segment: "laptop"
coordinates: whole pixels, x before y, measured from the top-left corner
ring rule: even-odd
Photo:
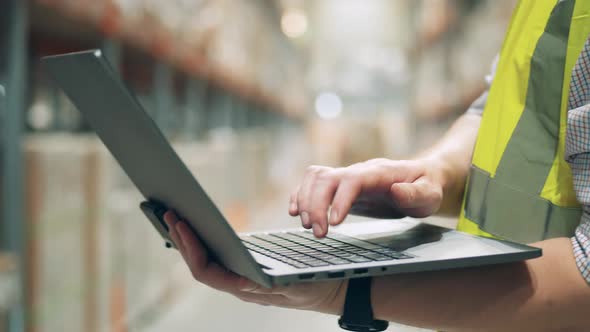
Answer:
[[[340,227],[332,228],[325,239],[315,238],[311,232],[303,229],[280,230],[273,232],[236,234],[223,215],[176,153],[157,126],[110,65],[100,49],[81,52],[45,57],[42,61],[57,84],[62,88],[146,199],[140,206],[152,224],[169,246],[173,246],[163,219],[164,212],[171,208],[191,226],[215,259],[227,268],[264,286],[345,278],[351,278],[486,265],[519,261],[541,256],[541,249],[508,241],[479,237],[410,219],[388,220],[369,220],[359,223],[346,222]]]

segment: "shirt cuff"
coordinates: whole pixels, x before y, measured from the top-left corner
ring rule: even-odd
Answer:
[[[575,261],[578,268],[583,277],[589,285],[590,283],[590,215],[587,210],[583,212],[582,221],[576,230],[574,235],[571,239],[574,255]]]
[[[483,113],[487,99],[488,95],[488,91],[487,90],[479,96],[471,105],[467,111],[466,113],[468,114],[472,114],[481,116]]]

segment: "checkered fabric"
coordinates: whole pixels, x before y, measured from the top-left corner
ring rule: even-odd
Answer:
[[[584,211],[580,223],[571,239],[577,266],[585,279],[590,285],[590,35],[573,70],[568,103],[568,115],[566,139],[566,159],[570,164],[577,198],[581,204]],[[468,113],[481,115],[485,107],[487,96],[487,91],[471,105]],[[490,74],[485,78],[489,86],[493,80],[498,59],[496,58]]]
[[[566,143],[566,158],[571,167],[577,197],[584,210],[580,224],[571,240],[577,265],[586,281],[590,284],[590,39],[589,37],[574,68],[570,85],[569,106]]]

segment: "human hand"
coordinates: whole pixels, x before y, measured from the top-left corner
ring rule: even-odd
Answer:
[[[443,195],[442,175],[425,160],[411,160],[397,161],[385,159],[374,159],[342,168],[334,168],[319,166],[309,166],[300,186],[291,194],[289,212],[293,216],[300,216],[303,227],[308,229],[312,228],[316,237],[323,237],[327,234],[329,225],[339,225],[349,213],[359,215],[383,218],[400,218],[405,216],[420,217],[426,217],[436,212],[441,206]]]
[[[333,314],[340,314],[344,303],[347,281],[341,280],[307,283],[299,283],[286,286],[276,286],[272,288],[266,288],[255,283],[226,269],[217,263],[211,260],[205,248],[186,222],[178,220],[177,216],[172,211],[168,211],[163,217],[169,228],[169,234],[189,268],[193,276],[196,280],[213,288],[233,295],[244,301],[265,305],[270,305],[282,307],[316,311]]]

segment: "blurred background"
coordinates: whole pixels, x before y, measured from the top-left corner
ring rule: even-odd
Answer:
[[[41,56],[100,47],[237,231],[267,230],[300,224],[287,215],[288,194],[309,164],[341,166],[377,157],[406,158],[433,143],[485,88],[485,77],[499,48],[515,1],[473,0],[166,0],[2,0],[0,4],[0,115],[0,331],[117,331],[338,331],[336,317],[246,304],[195,283],[176,252],[164,249],[163,243],[137,207],[142,198],[64,94],[51,81],[38,61]],[[408,327],[392,324],[390,331],[418,331]]]

